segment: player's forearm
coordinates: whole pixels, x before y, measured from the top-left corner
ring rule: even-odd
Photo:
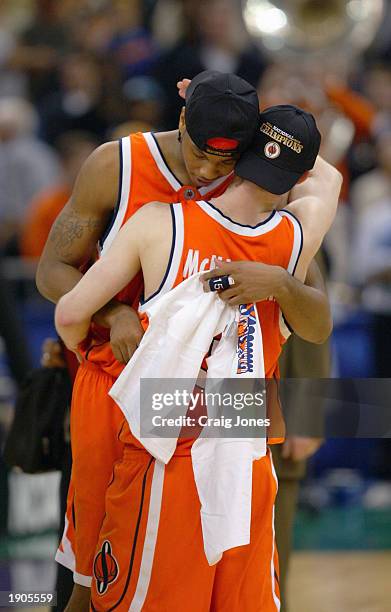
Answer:
[[[131,307],[114,299],[113,299],[93,315],[92,320],[99,325],[103,327],[110,328],[113,326],[115,320],[124,315],[128,315],[130,310],[132,310]]]
[[[37,272],[36,281],[39,292],[47,299],[57,304],[60,299],[74,288],[83,276],[79,270],[67,264],[57,262],[50,265],[44,264],[40,265]],[[92,320],[103,327],[111,328],[113,322],[116,317],[121,315],[124,310],[129,309],[129,306],[125,305],[114,299],[113,299],[92,316]]]
[[[62,296],[66,294],[74,288],[83,276],[81,272],[76,268],[68,264],[61,262],[47,262],[41,261],[38,267],[36,277],[36,283],[38,290],[43,297],[54,303],[58,302]]]
[[[330,335],[332,330],[332,320],[328,298],[326,294],[318,289],[306,285],[296,279],[286,272],[285,282],[281,283],[275,295],[284,316],[286,320],[294,332],[306,341],[319,344],[325,342]]]
[[[64,316],[62,310],[58,310],[61,303],[61,299],[58,305],[57,304],[55,319],[55,323],[56,329],[59,335],[70,350],[76,350],[79,344],[85,339],[88,334],[91,321],[90,319],[71,324]]]

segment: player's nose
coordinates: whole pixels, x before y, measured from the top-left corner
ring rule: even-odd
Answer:
[[[202,164],[199,170],[199,174],[200,178],[206,181],[212,181],[216,179],[220,176],[216,167],[213,163],[208,162],[203,164]]]

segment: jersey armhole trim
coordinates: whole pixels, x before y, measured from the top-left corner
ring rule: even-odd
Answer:
[[[290,218],[293,226],[294,232],[293,246],[292,247],[291,256],[288,264],[287,271],[294,277],[303,247],[303,233],[302,226],[298,218],[290,211],[283,209],[279,211],[281,215]],[[289,324],[280,307],[279,322],[280,332],[286,341],[294,331]]]
[[[293,225],[294,233],[294,240],[290,260],[288,265],[287,270],[293,277],[296,271],[300,256],[302,252],[303,248],[303,233],[302,226],[298,218],[291,212],[287,210],[283,209],[279,211],[282,216],[286,216],[291,219]]]
[[[123,223],[127,209],[130,191],[131,173],[131,140],[129,136],[124,138],[119,139],[119,160],[120,164],[118,193],[117,202],[109,223],[103,235],[100,239],[98,243],[100,254],[104,254],[111,245],[115,237],[119,231]]]
[[[162,296],[173,288],[178,272],[182,256],[184,237],[184,225],[182,205],[179,203],[175,204],[170,204],[170,209],[172,221],[172,241],[169,259],[165,273],[158,289],[150,296],[145,300],[143,294],[140,299],[139,312],[146,312],[150,306]]]

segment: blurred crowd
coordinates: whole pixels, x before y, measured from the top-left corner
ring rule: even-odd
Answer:
[[[0,253],[4,256],[39,257],[52,222],[69,197],[77,173],[86,158],[98,144],[137,131],[176,129],[182,102],[176,91],[176,82],[208,68],[237,73],[258,88],[262,108],[278,103],[293,103],[304,107],[316,116],[323,136],[322,155],[341,169],[345,178],[338,216],[325,244],[333,300],[348,306],[359,305],[371,314],[374,325],[376,374],[388,377],[391,366],[391,222],[391,13],[388,2],[380,31],[365,52],[355,53],[352,40],[345,40],[344,45],[319,53],[272,53],[251,37],[244,25],[242,0],[22,0],[0,0]]]

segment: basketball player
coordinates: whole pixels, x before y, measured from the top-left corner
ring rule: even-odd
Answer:
[[[222,196],[209,202],[192,200],[169,206],[153,203],[140,209],[124,226],[108,251],[85,275],[75,288],[60,300],[56,313],[57,329],[69,347],[75,350],[88,333],[92,316],[142,269],[146,294],[156,299],[185,278],[190,273],[190,262],[211,262],[216,255],[225,259],[248,260],[261,267],[266,277],[262,290],[258,285],[257,306],[262,329],[265,375],[270,378],[277,373],[277,362],[286,328],[280,325],[279,299],[283,299],[284,280],[287,272],[304,281],[309,265],[335,215],[341,181],[340,174],[319,158],[315,164],[323,170],[322,197],[297,197],[281,211],[276,210],[287,201],[285,195],[314,164],[319,147],[320,138],[313,117],[294,107],[273,107],[261,115],[261,128],[251,149],[241,157],[236,168],[237,178]],[[216,566],[209,566],[204,555],[197,494],[195,488],[188,441],[180,441],[174,456],[164,471],[132,436],[127,424],[123,422],[119,437],[125,444],[123,459],[117,463],[106,497],[106,514],[101,530],[95,559],[92,598],[92,610],[161,610],[199,612],[214,610],[267,612],[279,609],[276,559],[273,524],[273,507],[276,490],[270,455],[254,463],[251,538],[251,544],[227,551]],[[306,193],[304,184],[295,188],[297,196]],[[283,315],[291,322],[289,305]],[[196,265],[191,266],[192,273],[198,271]],[[162,284],[162,278],[173,280]]]
[[[224,190],[231,179],[230,175],[239,155],[253,137],[255,126],[258,122],[258,100],[253,88],[237,77],[206,72],[193,79],[190,89],[186,81],[186,114],[182,112],[179,131],[158,134],[136,134],[117,143],[108,143],[97,149],[84,166],[78,178],[70,201],[56,220],[43,253],[37,275],[37,285],[43,295],[55,302],[75,285],[82,275],[81,270],[93,253],[99,239],[103,254],[123,223],[142,205],[152,200],[166,202],[177,201],[184,197],[210,197]],[[104,495],[116,460],[122,456],[122,445],[117,436],[118,427],[122,421],[122,415],[107,393],[113,383],[112,376],[116,376],[137,346],[143,332],[137,317],[129,305],[136,304],[141,284],[136,280],[95,316],[91,333],[82,350],[83,360],[74,385],[71,416],[73,467],[68,499],[64,535],[55,559],[73,571],[76,585],[74,607],[78,610],[78,595],[83,601],[89,598],[88,588],[91,582],[93,557],[99,531],[104,514]],[[90,389],[95,389],[94,405],[90,400]],[[99,419],[95,418],[98,405]]]
[[[207,71],[194,78],[186,94],[186,115],[183,109],[177,131],[154,134],[136,134],[117,142],[108,143],[98,148],[87,161],[79,174],[72,197],[55,222],[43,253],[37,275],[37,285],[42,295],[55,302],[78,282],[89,259],[94,258],[97,241],[103,254],[108,249],[120,227],[142,205],[153,200],[170,203],[189,198],[211,197],[223,192],[232,178],[231,173],[239,156],[251,143],[258,123],[259,103],[255,89],[239,77]],[[56,559],[73,571],[76,583],[88,587],[91,581],[93,556],[104,512],[105,491],[115,462],[122,454],[122,446],[116,434],[123,416],[107,393],[113,382],[111,364],[116,368],[127,362],[138,343],[143,332],[136,314],[128,305],[137,304],[141,283],[136,280],[95,316],[91,335],[82,353],[85,358],[81,364],[74,386],[71,416],[73,466],[64,536]],[[113,350],[107,359],[92,347],[109,341]],[[93,406],[90,400],[91,388],[103,391],[99,397],[95,394]]]

